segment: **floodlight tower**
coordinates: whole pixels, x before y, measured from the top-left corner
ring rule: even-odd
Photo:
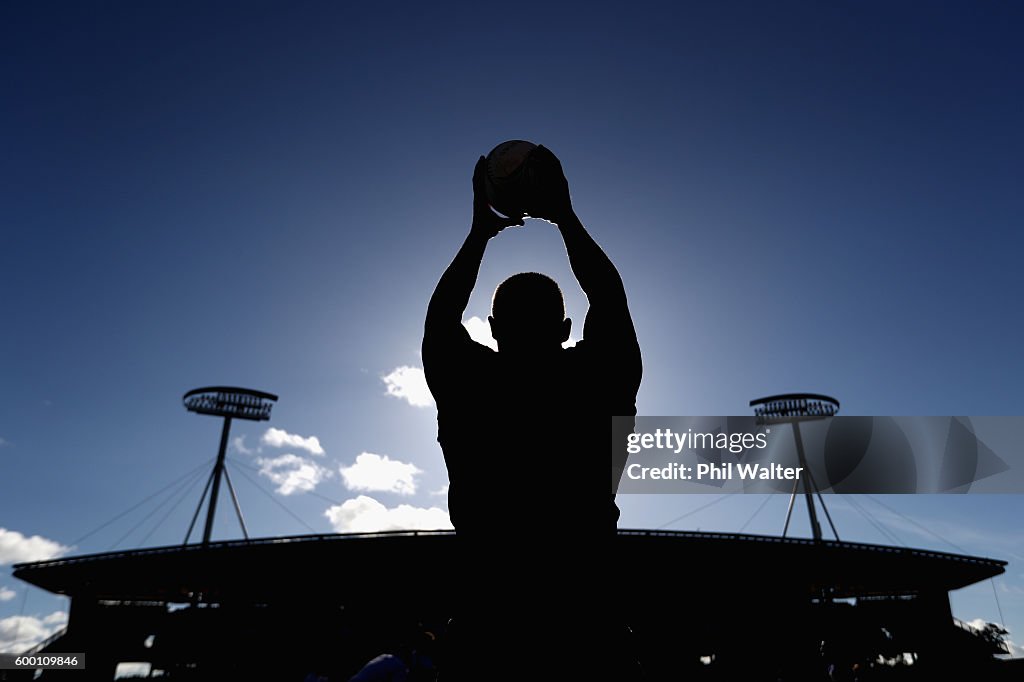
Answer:
[[[183,544],[187,543],[209,490],[210,496],[202,545],[207,547],[211,537],[221,477],[225,477],[244,536],[248,540],[248,535],[235,491],[224,463],[231,422],[233,418],[260,421],[269,420],[272,407],[279,397],[270,393],[237,387],[215,386],[193,389],[183,396],[184,407],[190,412],[224,417],[217,459],[189,527]]]
[[[822,533],[813,497],[814,493],[818,494],[819,501],[833,533],[838,541],[838,534],[807,462],[799,425],[803,421],[819,420],[835,416],[839,410],[839,401],[829,396],[811,393],[795,393],[769,396],[749,401],[749,405],[755,408],[755,414],[759,423],[766,424],[788,423],[792,424],[799,463],[805,475],[796,478],[789,502],[783,536],[787,534],[796,496],[802,480],[804,495],[808,511],[812,533],[815,542],[822,542]]]

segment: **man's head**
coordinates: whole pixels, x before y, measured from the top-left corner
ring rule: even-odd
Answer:
[[[512,275],[496,288],[492,301],[492,314],[488,319],[493,337],[498,343],[499,351],[526,354],[543,353],[558,349],[568,339],[572,321],[565,317],[564,303],[561,291],[557,283],[545,275],[533,272]]]

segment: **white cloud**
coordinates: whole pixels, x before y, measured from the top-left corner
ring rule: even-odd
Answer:
[[[470,337],[476,342],[489,347],[495,350],[498,350],[497,342],[492,338],[489,322],[486,320],[476,316],[472,316],[468,319],[463,321],[462,323],[469,333]],[[574,347],[577,341],[571,334],[568,340],[562,344],[563,348]]]
[[[407,400],[413,407],[432,407],[435,403],[426,381],[423,369],[419,367],[403,365],[397,367],[382,377],[388,395]],[[475,315],[462,322],[473,340],[497,351],[497,342],[491,337],[489,322]],[[570,347],[576,345],[576,340],[570,337],[563,347]]]
[[[235,450],[244,455],[250,455],[254,453],[254,451],[245,445],[245,435],[237,436],[232,439],[232,445]]]
[[[0,601],[10,601],[16,596],[16,592],[10,589],[5,586],[0,585]]]
[[[439,489],[430,493],[432,495],[439,496],[443,496],[448,494],[450,484],[447,483]]]
[[[45,625],[63,625],[67,623],[68,619],[68,612],[58,611],[54,612],[42,619],[42,623]]]
[[[497,342],[493,339],[488,321],[477,316],[473,316],[466,320],[463,320],[462,324],[468,331],[471,338],[478,343],[482,344],[498,351]]]
[[[11,653],[20,653],[29,649],[61,629],[67,622],[67,612],[55,612],[43,618],[35,616],[24,616],[18,615],[0,619],[0,652]]]
[[[116,665],[114,680],[129,678],[149,677],[152,668],[152,664],[148,662],[120,662]]]
[[[353,466],[339,468],[344,484],[348,489],[357,491],[386,492],[408,495],[415,493],[417,487],[415,476],[423,472],[413,464],[392,459],[385,455],[363,452],[357,456]]]
[[[403,504],[390,509],[370,496],[361,495],[356,498],[347,500],[343,504],[330,507],[324,513],[337,532],[371,532],[391,530],[426,530],[451,529],[452,525],[447,511],[437,507],[424,508]]]
[[[260,443],[274,447],[280,448],[285,447],[291,447],[305,450],[314,455],[323,456],[325,452],[316,436],[304,437],[298,435],[290,434],[283,430],[271,427],[263,435]]]
[[[27,537],[16,531],[0,528],[0,565],[23,562],[41,561],[55,558],[67,552],[71,549],[56,542],[37,535]]]
[[[400,366],[381,378],[386,386],[388,395],[407,400],[413,407],[429,407],[434,405],[434,401],[427,384],[423,369],[418,367]]]
[[[261,458],[257,460],[260,465],[260,474],[266,477],[278,486],[276,491],[280,494],[286,496],[298,492],[305,492],[313,490],[322,480],[331,476],[333,472],[319,465],[312,460],[290,453],[274,458]]]

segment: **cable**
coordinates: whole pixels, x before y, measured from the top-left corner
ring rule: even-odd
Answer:
[[[183,545],[187,545],[192,532],[213,481],[215,473],[216,472],[212,471],[207,478],[207,482],[204,488],[200,499],[187,530]]]
[[[842,497],[849,504],[851,508],[862,516],[882,537],[882,541],[890,542],[904,546],[902,542],[894,535],[883,526],[875,520],[873,516],[859,503],[854,495],[847,494]]]
[[[1007,627],[1004,615],[1002,610],[1001,605],[996,588],[995,583],[994,577],[990,579],[990,583],[992,587],[996,603],[997,609],[1000,619],[1000,626],[1004,629],[1008,628]]]
[[[903,547],[908,546],[903,542],[897,536],[875,520],[871,514],[861,505],[854,495],[843,496],[851,505],[858,512],[883,536],[883,538]]]
[[[276,504],[280,507],[300,524],[312,533],[317,534],[316,530],[310,526],[270,493],[268,492],[248,475],[241,467],[237,470],[259,490],[266,495]]]
[[[335,505],[343,504],[342,502],[325,496],[314,491],[306,491],[306,494],[313,496],[317,498]]]
[[[307,490],[304,494],[317,498],[334,505],[340,505],[344,503],[342,501],[331,498],[319,493],[314,490]],[[256,473],[260,473],[261,470],[245,462],[233,459],[231,459],[232,464],[240,465],[245,467]]]
[[[738,532],[741,534],[754,519],[764,508],[767,505],[768,501],[772,499],[772,495],[768,494],[754,513],[740,528]]]
[[[232,457],[230,458],[226,458],[226,461],[230,461],[234,464],[236,464],[246,468],[258,474],[260,473],[261,469],[241,460],[237,460]]]
[[[147,534],[140,540],[139,545],[144,545],[149,538],[167,519],[173,512],[189,495],[201,478],[201,476],[195,476],[187,487],[179,497],[177,501],[169,508],[167,512]]]
[[[93,530],[87,533],[72,543],[72,546],[77,546],[83,541],[144,504],[178,483],[183,479],[208,466],[213,461],[212,457],[195,468],[182,475],[156,492],[148,496],[139,502],[113,517]]]
[[[108,548],[108,551],[112,551],[123,541],[142,525],[173,498],[184,486],[179,484],[179,490],[177,490],[159,504],[130,529]],[[192,475],[193,479],[201,474],[201,470],[193,470]]]
[[[181,491],[194,485],[203,472],[200,470],[192,471],[191,480],[186,479],[179,484],[178,488],[156,506],[137,523],[124,534],[112,545],[108,549],[109,552],[115,548],[161,509],[178,495]]]
[[[735,493],[727,493],[720,496],[711,502],[701,506],[682,515],[655,529],[656,530],[661,530],[681,520],[708,508],[733,495]]]
[[[890,507],[879,500],[868,494],[865,494],[866,497],[889,511],[895,514],[919,528],[953,547],[958,551],[967,555],[967,551],[957,545],[951,541],[938,534],[919,523],[910,517]]]

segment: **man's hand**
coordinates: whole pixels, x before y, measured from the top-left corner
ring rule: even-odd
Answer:
[[[555,224],[560,224],[569,219],[574,213],[569,192],[569,188],[560,161],[549,149],[540,144],[531,154],[530,167],[537,190],[527,211],[530,217],[539,218]]]
[[[483,235],[488,239],[494,236],[507,227],[514,226],[520,226],[524,224],[522,218],[504,218],[495,213],[489,205],[486,189],[486,158],[481,155],[474,170],[473,181],[473,215],[472,232]]]

